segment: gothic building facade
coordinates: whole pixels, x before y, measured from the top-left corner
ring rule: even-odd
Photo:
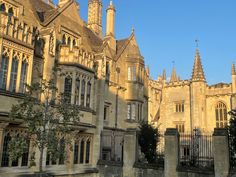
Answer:
[[[227,126],[230,118],[228,112],[233,108],[235,108],[235,92],[236,76],[234,63],[232,66],[232,83],[220,83],[213,85],[209,85],[207,84],[200,58],[199,50],[197,48],[196,51],[191,79],[187,80],[182,80],[177,75],[175,68],[173,68],[170,79],[167,79],[165,71],[164,71],[162,76],[159,76],[157,80],[149,79],[149,120],[157,125],[162,133],[167,128],[177,128],[180,133],[189,133],[196,129],[201,132],[212,133],[215,128],[223,128]]]
[[[58,176],[68,174],[82,176],[97,176],[98,164],[103,165],[113,163],[123,164],[123,160],[130,153],[124,149],[124,144],[129,145],[124,139],[127,132],[137,129],[139,120],[148,119],[148,73],[145,67],[144,59],[141,54],[133,31],[127,39],[117,40],[115,36],[115,8],[111,1],[106,10],[106,35],[102,36],[102,0],[88,0],[88,23],[80,18],[80,5],[74,0],[60,0],[56,6],[52,0],[0,0],[0,125],[0,166],[1,175],[11,177],[21,174],[31,174],[36,169],[28,167],[32,153],[32,147],[29,141],[28,151],[24,153],[22,157],[15,161],[10,160],[7,146],[12,137],[16,135],[22,136],[27,130],[22,121],[9,119],[9,112],[12,106],[25,95],[25,83],[29,84],[39,81],[41,75],[46,81],[50,79],[56,62],[60,70],[56,81],[59,92],[70,95],[69,101],[77,106],[83,115],[80,120],[81,124],[76,128],[79,132],[72,140],[73,147],[68,160],[59,159],[54,162],[45,154],[43,164],[43,169]],[[38,156],[36,152],[36,168],[38,165]]]

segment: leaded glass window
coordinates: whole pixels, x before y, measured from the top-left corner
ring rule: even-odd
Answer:
[[[5,55],[2,55],[2,58],[0,70],[0,89],[2,89],[6,90],[7,79],[8,73],[9,57]]]
[[[12,63],[11,71],[10,84],[10,90],[11,92],[15,92],[16,90],[17,75],[18,69],[18,60],[17,58],[13,58]]]
[[[219,128],[223,128],[227,127],[227,108],[225,104],[221,102],[219,102],[216,107],[215,109],[216,119],[216,127]]]

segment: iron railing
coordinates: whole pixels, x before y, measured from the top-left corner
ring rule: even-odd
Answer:
[[[179,149],[180,159],[179,166],[183,167],[200,169],[204,169],[213,170],[214,168],[214,162],[212,148],[212,135],[206,134],[200,134],[195,131],[192,133],[184,134],[180,134],[180,140],[179,145],[180,145]]]
[[[236,171],[236,137],[229,135],[229,145],[230,161],[230,166],[231,170]]]

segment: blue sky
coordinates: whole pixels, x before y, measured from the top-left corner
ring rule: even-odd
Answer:
[[[236,0],[145,0],[113,0],[117,10],[116,17],[116,36],[118,40],[129,36],[134,26],[135,34],[142,54],[145,58],[146,64],[150,66],[151,75],[155,80],[159,74],[161,74],[164,67],[167,71],[167,74],[170,75],[173,65],[172,61],[175,61],[175,66],[178,74],[183,79],[189,79],[191,75],[196,46],[195,39],[199,39],[199,49],[207,81],[210,84],[221,82],[231,82],[231,77],[230,72],[232,63],[236,61]],[[81,11],[80,13],[82,18],[87,21],[87,8],[88,0],[78,0]],[[109,0],[103,0],[103,27],[105,30],[105,10],[109,3]]]

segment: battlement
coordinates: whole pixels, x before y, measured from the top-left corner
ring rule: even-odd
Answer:
[[[174,87],[183,86],[190,85],[190,81],[188,80],[179,80],[181,81],[171,82],[165,83],[164,87]]]
[[[59,63],[76,64],[78,64],[86,67],[90,69],[93,69],[95,56],[94,55],[93,53],[89,52],[83,48],[79,47],[76,46],[71,49],[70,46],[66,45],[62,45],[60,54]]]
[[[32,44],[33,26],[30,26],[25,23],[17,18],[17,16],[13,15],[9,15],[9,13],[3,11],[1,12],[0,13],[0,33],[1,35],[5,35],[8,37],[13,38],[22,42],[23,43],[27,44],[32,46],[34,44]]]

